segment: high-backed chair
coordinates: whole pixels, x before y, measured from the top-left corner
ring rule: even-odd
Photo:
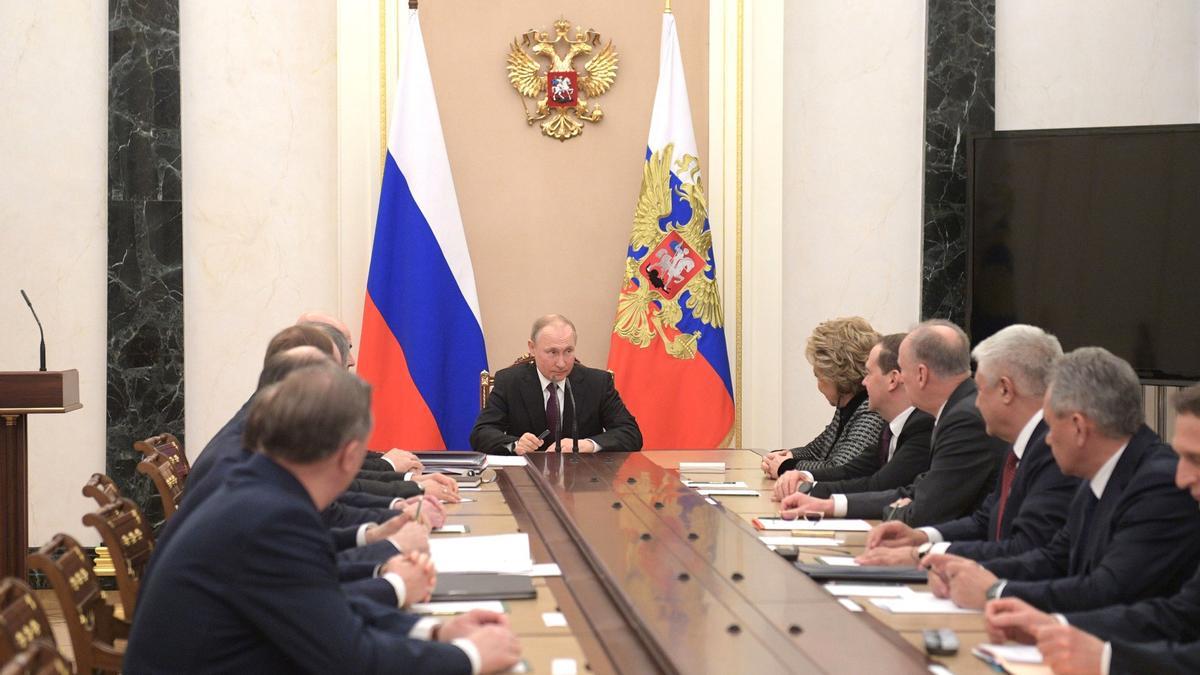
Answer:
[[[182,499],[184,484],[184,480],[180,478],[170,458],[157,451],[153,451],[139,462],[136,468],[138,472],[149,477],[155,485],[161,499],[164,518],[169,519],[177,509]]]
[[[494,385],[495,378],[489,371],[485,370],[480,372],[480,409],[482,410],[486,405],[487,399]],[[512,365],[516,365],[526,363],[531,363],[535,360],[532,354],[526,353],[515,359]]]
[[[111,556],[125,620],[132,621],[141,579],[154,548],[154,536],[137,505],[124,497],[117,501],[85,515],[82,520],[84,524],[93,527],[99,532]]]
[[[73,647],[76,673],[89,673],[96,669],[115,673],[121,671],[124,649],[115,647],[115,640],[128,638],[129,624],[115,619],[112,606],[104,601],[99,583],[86,556],[76,540],[65,534],[55,535],[36,552],[29,556],[29,566],[45,575],[58,599]]]
[[[72,671],[70,665],[54,644],[45,640],[35,640],[29,648],[18,654],[6,663],[0,660],[0,675],[71,675]]]
[[[39,640],[49,640],[52,644],[54,639],[48,619],[32,590],[24,581],[13,578],[5,578],[0,583],[0,664],[10,660]]]
[[[181,444],[175,436],[169,433],[163,433],[132,444],[134,448],[148,458],[153,452],[157,452],[168,458],[173,470],[182,486],[190,471],[190,463]]]
[[[82,489],[83,496],[92,498],[101,507],[115,502],[123,496],[113,480],[104,473],[93,473]]]

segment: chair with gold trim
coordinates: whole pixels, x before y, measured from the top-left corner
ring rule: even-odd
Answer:
[[[97,577],[93,574],[92,566],[77,541],[68,535],[60,533],[55,535],[36,552],[28,556],[29,566],[46,576],[61,607],[73,648],[76,673],[89,673],[96,669],[108,672],[120,672],[125,648],[116,646],[116,640],[129,638],[129,624],[119,620],[114,616],[113,607],[104,600]]]
[[[132,621],[134,611],[142,577],[155,545],[154,535],[136,504],[129,499],[120,498],[115,502],[83,516],[83,524],[93,527],[99,532],[111,556],[125,620]]]
[[[122,497],[120,490],[113,480],[104,473],[94,473],[83,487],[82,492],[85,497],[89,497],[96,501],[98,506],[103,507],[115,502]],[[95,548],[96,557],[93,563],[94,573],[100,577],[115,577],[116,572],[107,546],[100,545]]]
[[[6,663],[0,660],[0,675],[71,675],[72,671],[69,663],[55,645],[43,638],[35,641],[27,649],[19,653]]]
[[[10,660],[39,640],[48,640],[53,643],[54,637],[47,617],[31,588],[24,581],[13,578],[5,578],[0,583],[0,664]]]
[[[494,376],[487,370],[480,371],[480,409],[482,410],[486,405],[487,399],[493,389],[495,380]],[[535,360],[532,354],[526,353],[514,360],[513,365],[517,365],[525,363],[531,363]]]
[[[133,443],[133,448],[148,458],[153,452],[158,452],[169,459],[172,467],[181,485],[185,482],[190,470],[190,464],[183,447],[176,437],[169,433],[164,433]]]
[[[182,499],[184,483],[175,469],[176,465],[165,455],[156,451],[152,451],[138,463],[136,468],[138,472],[149,477],[155,485],[161,499],[164,519],[169,519],[176,511]]]

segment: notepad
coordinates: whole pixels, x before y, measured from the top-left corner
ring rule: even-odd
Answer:
[[[804,537],[780,536],[764,536],[759,538],[763,543],[769,546],[810,546],[814,547],[829,546],[837,546],[843,544],[842,540],[830,538]]]
[[[528,535],[524,533],[497,535],[430,538],[429,544],[431,557],[438,572],[487,572],[524,574],[534,569],[530,553]]]
[[[462,602],[441,602],[419,603],[414,604],[410,607],[414,613],[429,615],[446,615],[467,613],[472,610],[479,609],[501,613],[505,611],[503,603],[499,601],[464,601]]]
[[[920,593],[914,592],[912,596],[893,598],[875,598],[871,600],[873,604],[894,614],[980,614],[982,610],[967,609],[956,606],[952,600],[933,597],[933,593]]]
[[[678,470],[682,473],[724,473],[726,469],[725,462],[680,462]]]
[[[910,587],[901,585],[873,584],[860,584],[828,583],[823,587],[834,596],[857,596],[883,598],[898,597],[910,597],[915,593]]]
[[[810,522],[803,520],[786,520],[779,518],[770,518],[764,517],[753,519],[752,523],[756,529],[774,531],[803,531],[807,530],[851,532],[869,532],[871,528],[870,524],[863,520],[845,519],[825,519],[815,522]]]
[[[495,467],[519,467],[526,466],[528,462],[525,456],[518,455],[493,455],[488,457],[486,466]]]
[[[543,621],[546,627],[567,627],[568,625],[565,616],[560,612],[543,612],[542,615]]]
[[[465,524],[446,524],[441,527],[433,529],[431,533],[438,534],[464,534],[469,532],[469,526]]]
[[[750,496],[755,497],[759,496],[759,492],[754,490],[744,489],[699,489],[698,493],[704,496]]]

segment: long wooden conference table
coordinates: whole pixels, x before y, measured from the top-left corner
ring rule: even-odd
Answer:
[[[863,611],[851,612],[819,585],[765,546],[750,523],[754,517],[777,515],[777,504],[769,499],[773,482],[761,475],[759,454],[750,450],[680,451],[583,455],[536,454],[527,456],[528,466],[497,469],[498,479],[464,495],[475,501],[449,506],[447,522],[466,524],[473,535],[527,532],[535,563],[557,563],[563,576],[534,579],[537,599],[504,602],[511,623],[521,639],[527,668],[535,673],[570,672],[562,660],[574,660],[578,673],[920,673],[939,663],[955,673],[985,673],[991,670],[969,654],[974,645],[987,641],[981,614],[891,614],[862,599],[856,601]],[[929,659],[920,647],[924,628],[952,628],[962,643],[957,656]],[[760,495],[706,498],[680,482],[684,478],[707,481],[744,481]],[[843,543],[836,548],[802,549],[801,560],[823,555],[854,555],[863,549],[864,533],[837,533]],[[679,475],[679,463],[695,461],[725,463],[725,475]],[[567,627],[547,627],[543,613],[562,612]],[[434,533],[435,537],[465,536]]]

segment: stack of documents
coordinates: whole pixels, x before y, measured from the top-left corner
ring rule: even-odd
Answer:
[[[999,670],[1016,675],[1023,675],[1027,673],[1048,673],[1049,669],[1043,665],[1043,658],[1036,646],[1028,645],[1015,645],[979,644],[972,650],[972,654],[979,658],[989,665]]]
[[[932,593],[914,591],[911,595],[893,598],[877,598],[870,600],[873,604],[894,614],[980,614],[981,610],[959,608],[949,599],[936,598]]]
[[[528,574],[534,567],[530,552],[528,535],[523,533],[501,535],[448,537],[431,538],[429,544],[431,557],[438,572],[489,572],[513,574]]]
[[[683,484],[697,490],[702,496],[759,496],[759,491],[750,488],[744,481],[703,481],[683,480]]]
[[[770,518],[764,517],[753,519],[752,523],[756,529],[774,531],[807,531],[869,532],[871,528],[870,524],[863,520],[843,519],[825,519],[815,522],[810,522],[803,520],[786,520],[778,518]]]

